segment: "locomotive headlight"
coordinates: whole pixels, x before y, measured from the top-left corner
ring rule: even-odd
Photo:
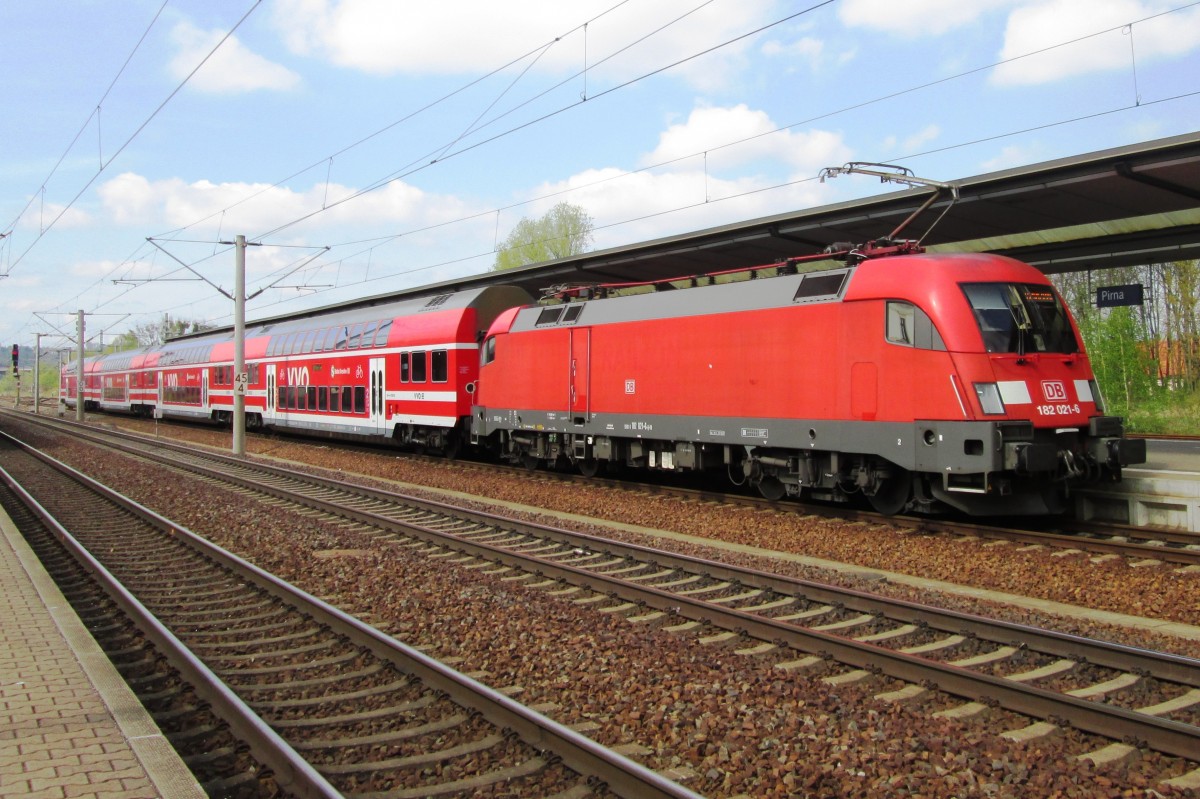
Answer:
[[[985,414],[1005,414],[1005,408],[1000,395],[999,389],[996,383],[975,383],[974,388],[980,403],[982,409]]]

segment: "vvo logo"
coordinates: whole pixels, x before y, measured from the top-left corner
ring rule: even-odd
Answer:
[[[1060,381],[1055,381],[1047,380],[1041,382],[1043,393],[1047,401],[1054,402],[1064,402],[1068,399],[1064,383]]]
[[[307,367],[286,367],[286,375],[287,385],[297,386],[306,385],[310,382],[309,371]]]

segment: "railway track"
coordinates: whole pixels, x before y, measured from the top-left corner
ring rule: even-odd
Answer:
[[[563,726],[279,580],[40,453],[5,436],[1,443],[5,467],[0,473],[10,492],[76,557],[203,700],[222,718],[230,735],[271,771],[274,780],[288,793],[307,797],[415,797],[493,792],[568,798],[595,796],[696,797],[694,793]],[[229,743],[212,756],[230,758],[237,747]],[[199,736],[197,729],[185,729],[180,737]]]
[[[1005,541],[1029,546],[1078,551],[1100,555],[1115,555],[1135,561],[1160,561],[1185,567],[1200,564],[1200,535],[1189,531],[1158,528],[1144,528],[1113,523],[1082,522],[1073,520],[1052,520],[1038,530],[1027,519],[1020,522],[1025,527],[1011,527],[954,519],[906,516],[885,516],[870,510],[784,501],[772,501],[760,497],[710,490],[598,478],[589,478],[567,473],[539,472],[533,477],[549,481],[599,485],[612,489],[678,497],[686,501],[711,502],[852,521],[889,525],[922,534],[977,538],[982,541]],[[515,472],[524,470],[504,466]]]
[[[1087,756],[1099,763],[1134,755],[1137,745],[1192,760],[1200,746],[1200,662],[939,609],[510,520],[213,454],[154,453],[155,444],[121,444],[139,455],[204,474],[206,479],[236,483],[242,490],[300,504],[334,518],[378,530],[381,537],[463,567],[508,571],[507,579],[643,624],[659,624],[674,632],[695,634],[700,642],[734,647],[745,655],[773,659],[773,667],[782,671],[809,670],[832,684],[877,679],[887,683],[878,695],[884,701],[916,700],[934,687],[954,698],[939,713],[964,717],[997,705],[1033,720],[1006,733],[1014,739],[1035,738],[1065,724],[1112,740]]]
[[[916,534],[978,540],[982,542],[1004,541],[1029,547],[1058,550],[1066,554],[1083,553],[1098,556],[1118,556],[1136,563],[1164,562],[1184,568],[1200,565],[1200,534],[1184,530],[1139,527],[1108,522],[1102,523],[1053,518],[1041,524],[1028,519],[1014,520],[1014,526],[986,524],[963,519],[904,516],[887,516],[865,509],[790,501],[771,501],[755,495],[735,493],[719,489],[700,489],[670,484],[669,479],[655,483],[597,477],[586,478],[575,473],[548,470],[530,471],[524,468],[492,463],[482,464],[462,459],[461,467],[500,471],[554,484],[564,483],[604,487],[612,490],[678,498],[685,501],[725,504],[772,511],[886,525],[912,531]],[[441,463],[444,458],[406,453],[406,457]],[[375,453],[380,451],[378,445],[343,444]],[[180,424],[194,430],[195,423],[171,422],[165,424]]]

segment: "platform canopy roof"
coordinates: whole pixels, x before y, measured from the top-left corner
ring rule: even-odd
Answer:
[[[948,194],[914,222],[900,237],[921,238],[930,250],[993,252],[1013,256],[1051,273],[1200,258],[1200,132],[951,181],[960,197],[926,236],[929,226],[949,202]],[[862,242],[887,236],[930,197],[930,188],[912,188],[868,198],[746,221],[666,238],[458,280],[422,289],[426,292],[501,282],[521,285],[536,297],[548,286],[648,281],[767,264],[799,255],[817,253],[835,242]]]
[[[1053,273],[1200,258],[1200,132],[947,182],[960,196],[943,216],[950,196],[937,201],[899,237],[918,239],[931,251],[992,252],[1011,256]],[[816,254],[838,242],[860,243],[885,237],[930,199],[930,188],[912,188],[868,198],[746,221],[631,245],[359,299],[255,321],[261,323],[281,321],[325,311],[368,307],[406,297],[427,296],[497,284],[519,285],[536,298],[554,286],[664,281],[672,278],[767,265],[798,256]]]

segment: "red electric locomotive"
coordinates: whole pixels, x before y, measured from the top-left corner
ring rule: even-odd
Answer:
[[[1122,466],[1145,461],[1144,442],[1124,439],[1122,419],[1103,415],[1100,397],[1074,321],[1045,275],[1031,266],[1001,256],[923,254],[915,244],[887,242],[853,251],[845,267],[797,275],[790,263],[775,276],[692,287],[613,296],[602,287],[565,290],[563,304],[513,309],[497,318],[484,342],[472,436],[514,463],[572,462],[587,474],[613,464],[674,471],[724,469],[735,483],[749,482],[770,498],[805,495],[842,501],[859,493],[881,512],[932,511],[947,505],[972,514],[1028,514],[1061,511],[1066,488],[1084,480],[1118,479]]]

